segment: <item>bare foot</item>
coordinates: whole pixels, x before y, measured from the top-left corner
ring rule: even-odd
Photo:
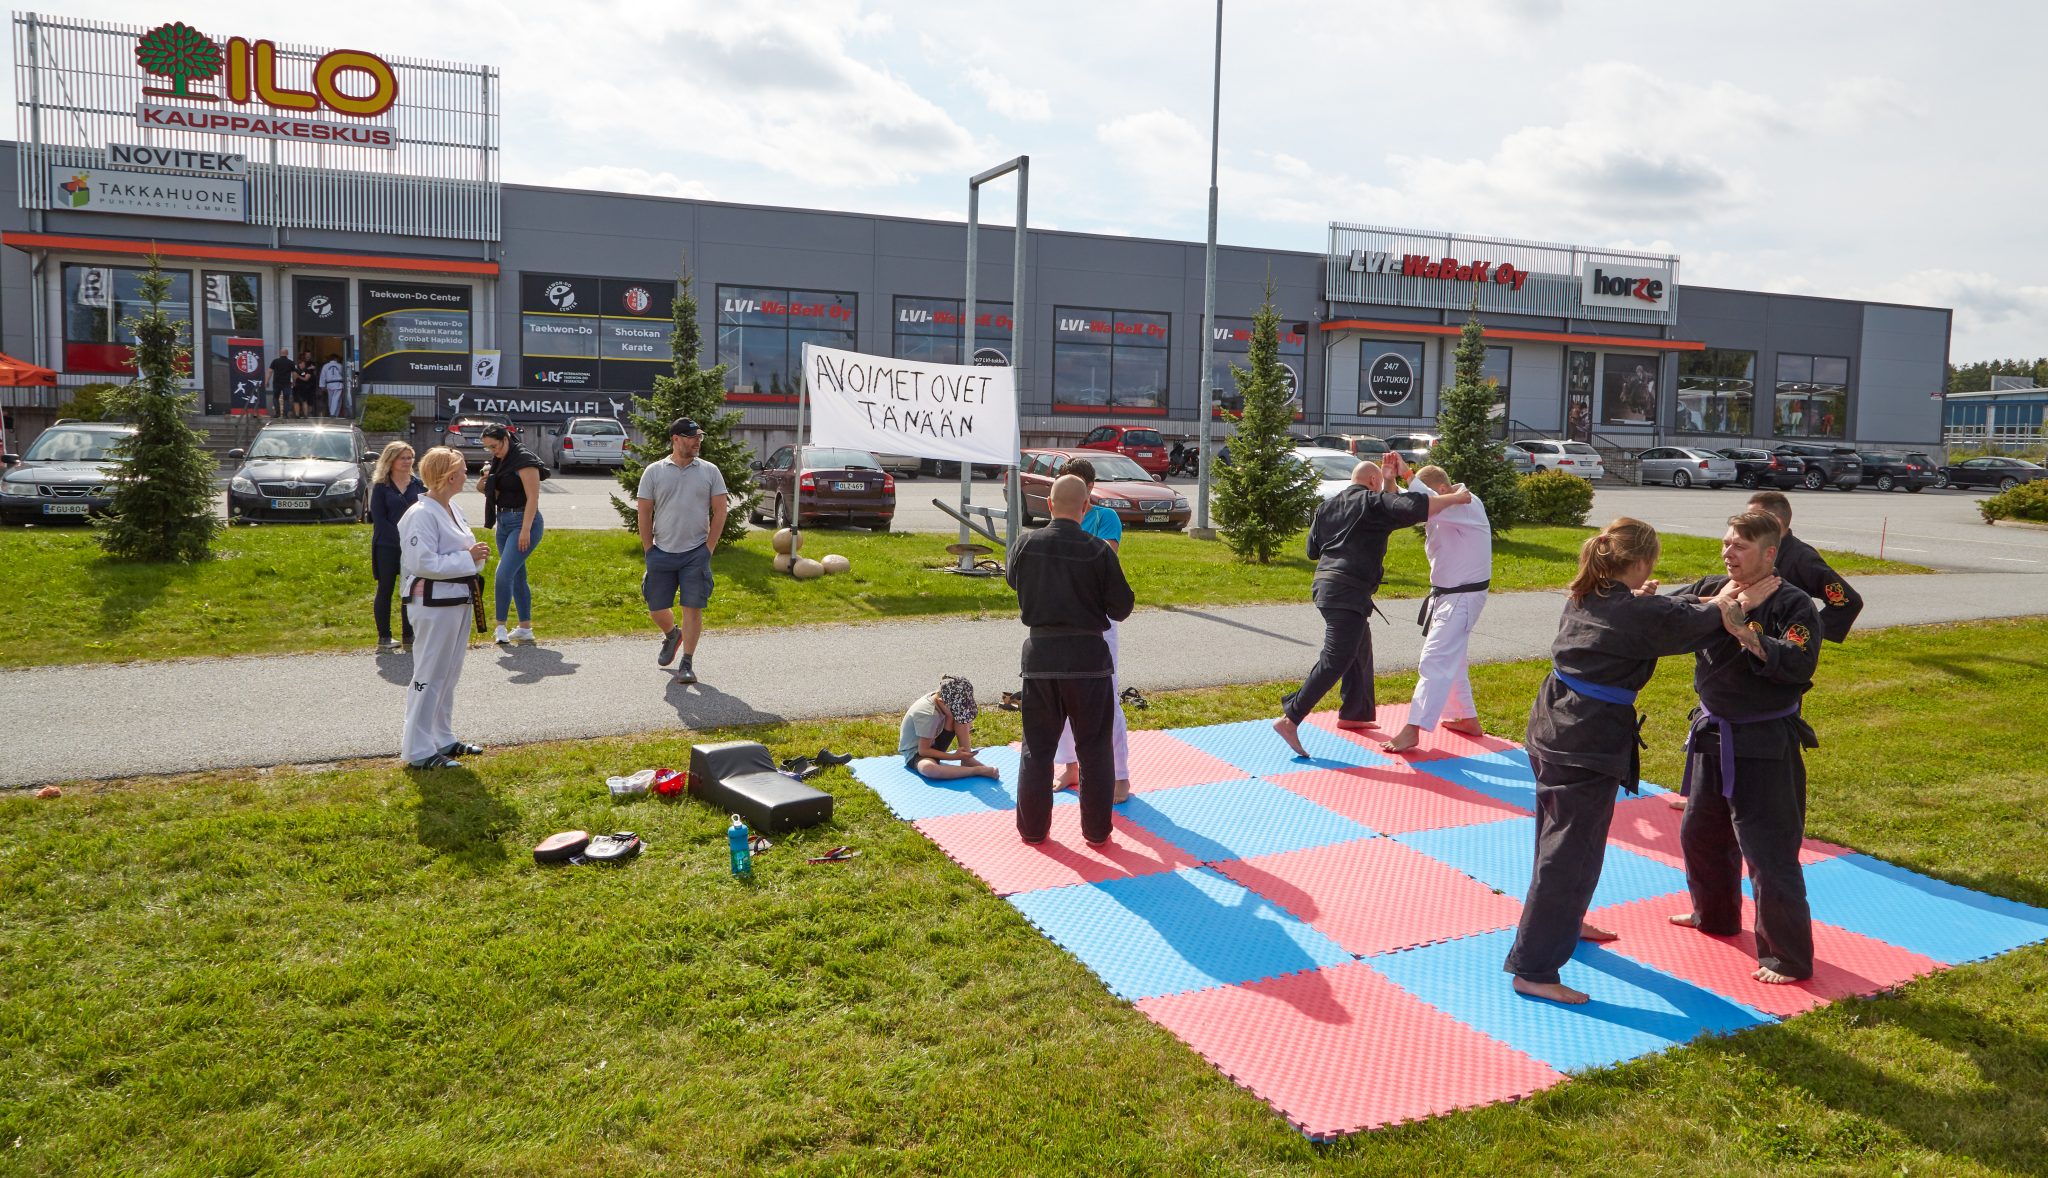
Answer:
[[[1755,980],[1768,984],[1788,984],[1800,980],[1781,973],[1767,967],[1759,967],[1752,975]]]
[[[1524,995],[1570,1005],[1586,1004],[1590,1000],[1587,994],[1558,983],[1535,983],[1516,976],[1511,983],[1515,991]]]
[[[1483,737],[1485,733],[1481,722],[1475,717],[1442,722],[1442,727],[1461,734],[1473,737]]]
[[[992,779],[1000,780],[1000,772],[996,767],[984,765],[976,767],[979,775]]]
[[[1400,753],[1412,750],[1419,745],[1420,728],[1411,724],[1404,726],[1394,738],[1382,743],[1383,750],[1390,753]]]
[[[1672,809],[1682,811],[1686,809],[1688,804],[1688,799],[1682,795],[1672,794],[1668,800],[1668,804]]]
[[[1065,771],[1058,775],[1055,782],[1055,790],[1060,791],[1076,789],[1079,783],[1078,764],[1067,766]]]
[[[1113,804],[1122,804],[1129,799],[1131,792],[1131,782],[1127,779],[1119,779],[1115,782],[1113,796]]]
[[[1668,918],[1671,924],[1696,929],[1700,927],[1699,919],[1695,913],[1674,914]]]
[[[1618,934],[1598,927],[1582,921],[1578,937],[1582,940],[1597,942],[1606,942],[1618,939]]]
[[[1340,729],[1353,731],[1379,727],[1375,721],[1353,721],[1339,719],[1334,726]]]
[[[1298,737],[1298,726],[1284,716],[1273,722],[1273,728],[1276,733],[1293,751],[1296,756],[1305,759],[1309,756]]]

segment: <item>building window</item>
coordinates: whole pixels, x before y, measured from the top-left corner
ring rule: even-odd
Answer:
[[[1774,434],[1781,437],[1844,438],[1846,434],[1849,364],[1847,357],[1781,354],[1777,358],[1774,417]]]
[[[1243,400],[1233,373],[1233,368],[1248,368],[1254,322],[1251,318],[1218,316],[1214,319],[1214,337],[1211,362],[1211,378],[1217,414],[1242,414]],[[1296,419],[1301,418],[1301,390],[1305,379],[1306,335],[1293,324],[1280,323],[1278,335],[1278,359],[1287,373]]]
[[[63,270],[65,307],[63,370],[72,374],[134,375],[136,370],[130,362],[130,350],[136,342],[128,321],[147,312],[140,285],[147,271],[138,268],[65,264]],[[183,270],[165,270],[171,289],[161,309],[180,326],[180,342],[189,350],[192,343],[191,272]]]
[[[1597,354],[1590,351],[1572,350],[1567,354],[1566,387],[1566,421],[1565,438],[1590,443],[1592,431],[1592,406],[1597,360]]]
[[[855,350],[857,337],[857,295],[850,293],[719,285],[716,289],[718,304],[717,362],[726,365],[725,388],[731,400],[747,402],[794,402],[801,387],[802,347],[805,342],[843,350]]]
[[[1167,407],[1170,316],[1162,313],[1065,307],[1056,307],[1053,397],[1055,410],[1078,411],[1109,409],[1151,415],[1165,415]]]
[[[652,390],[655,377],[670,372],[674,281],[553,274],[528,272],[520,275],[521,387],[641,392]]]
[[[268,372],[237,373],[232,369],[229,341],[233,339],[262,340],[261,299],[261,275],[253,273],[209,272],[203,274],[206,346],[205,390],[208,406],[227,406],[237,380],[255,380],[259,385],[267,384]]]
[[[1746,436],[1752,434],[1756,353],[1751,351],[1711,348],[1682,354],[1679,361],[1677,400],[1673,428],[1682,432]]]
[[[1359,341],[1360,373],[1357,416],[1421,417],[1420,401],[1425,346],[1419,341],[1363,339]]]
[[[1604,356],[1600,422],[1607,425],[1651,424],[1654,420],[1658,388],[1659,357],[1653,354],[1608,354]]]
[[[893,355],[898,358],[941,363],[962,363],[961,347],[964,336],[963,299],[899,296],[894,299],[893,332]],[[1013,321],[1011,303],[976,300],[975,334],[976,354],[973,363],[1006,367],[1012,362]]]

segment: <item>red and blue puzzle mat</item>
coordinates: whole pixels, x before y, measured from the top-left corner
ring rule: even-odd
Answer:
[[[1111,842],[1097,850],[1082,842],[1073,793],[1058,793],[1050,838],[1038,847],[1023,845],[1015,829],[1016,751],[990,750],[1001,781],[926,782],[890,756],[855,761],[851,769],[891,807],[1127,1000],[1313,1138],[1322,1139],[1526,1096],[1588,1069],[1610,1066],[1697,1039],[1781,1020],[1840,998],[1873,994],[1940,969],[2048,939],[2048,911],[1975,892],[1812,839],[1803,853],[1819,963],[1812,980],[1775,987],[1755,982],[1750,932],[1724,939],[1669,925],[1665,917],[1688,908],[1674,812],[1656,785],[1619,803],[1591,920],[1620,934],[1606,945],[1582,943],[1562,977],[1593,1000],[1573,1008],[1517,996],[1502,969],[1533,863],[1533,783],[1526,754],[1509,741],[1438,733],[1405,758],[1379,752],[1379,741],[1402,724],[1405,704],[1380,707],[1380,731],[1344,732],[1324,713],[1300,728],[1309,758],[1293,758],[1265,720],[1131,734],[1132,797],[1117,809]]]

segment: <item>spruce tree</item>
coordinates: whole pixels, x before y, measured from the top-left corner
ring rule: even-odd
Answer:
[[[643,470],[671,453],[668,431],[674,418],[688,416],[700,426],[703,443],[699,458],[719,468],[732,499],[721,541],[743,539],[760,494],[751,465],[753,451],[732,434],[743,414],[725,408],[724,365],[700,367],[702,341],[691,277],[686,265],[679,269],[677,293],[672,306],[672,374],[655,377],[652,392],[634,395],[629,420],[643,440],[627,444],[617,479],[626,495],[611,497],[627,530],[637,529],[637,511],[634,499]]]
[[[1429,453],[1429,461],[1443,468],[1453,483],[1462,483],[1484,504],[1494,532],[1512,528],[1523,512],[1523,497],[1518,476],[1506,458],[1504,444],[1493,436],[1492,409],[1496,401],[1496,387],[1481,376],[1486,349],[1474,299],[1455,354],[1455,382],[1441,393],[1438,422],[1440,437]]]
[[[1216,463],[1213,476],[1218,526],[1224,540],[1241,561],[1267,563],[1278,548],[1306,526],[1318,504],[1317,475],[1308,464],[1293,457],[1293,419],[1287,375],[1278,358],[1278,314],[1272,302],[1273,286],[1269,279],[1262,306],[1254,318],[1247,368],[1231,367],[1243,406],[1230,447],[1231,463]]]
[[[187,324],[171,318],[163,309],[172,285],[153,254],[140,288],[147,310],[126,323],[136,341],[130,355],[138,378],[107,398],[117,415],[133,420],[138,430],[114,446],[115,468],[108,519],[99,522],[97,538],[103,550],[116,557],[149,562],[195,562],[209,557],[211,543],[221,525],[215,513],[217,464],[203,447],[203,436],[187,426],[183,417],[195,398],[180,386],[179,374],[190,367],[190,350],[180,341]]]

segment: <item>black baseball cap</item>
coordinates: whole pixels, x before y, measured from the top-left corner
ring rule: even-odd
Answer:
[[[668,431],[669,436],[675,436],[696,437],[700,435],[700,426],[692,419],[686,416],[675,419],[671,424]]]

